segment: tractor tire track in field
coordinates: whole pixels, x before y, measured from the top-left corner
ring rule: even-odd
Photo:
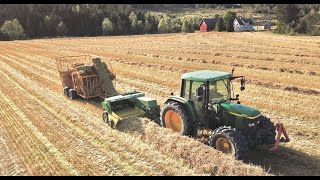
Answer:
[[[0,157],[1,161],[0,172],[0,176],[16,176],[16,175],[20,176],[25,175],[25,171],[26,171],[18,160],[17,154],[11,149],[8,147],[7,142],[7,137],[3,136],[5,135],[4,128],[2,123],[0,123]],[[4,105],[3,105],[0,100],[0,107],[3,108],[3,109],[0,109],[0,118],[3,119],[6,112],[6,114],[9,112],[5,111],[4,112]]]

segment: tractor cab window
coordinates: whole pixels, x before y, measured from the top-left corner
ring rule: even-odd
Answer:
[[[194,103],[194,107],[200,119],[201,119],[200,116],[201,118],[204,114],[202,113],[204,109],[205,93],[206,83],[202,82],[198,82],[194,81],[192,83],[192,90],[191,99],[192,99]]]
[[[226,100],[230,97],[229,90],[229,83],[227,79],[223,79],[225,80],[221,80],[209,82],[209,97],[210,101],[219,102]]]
[[[199,82],[193,81],[192,86],[192,98],[190,98],[196,101],[204,101],[202,100],[200,100],[201,98],[199,100],[199,95],[198,92],[201,88],[203,93],[202,98],[202,99],[204,98],[204,92],[206,84],[202,82]]]

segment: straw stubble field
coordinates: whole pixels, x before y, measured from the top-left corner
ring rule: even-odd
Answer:
[[[211,33],[176,34],[77,38],[46,39],[6,42],[0,42],[0,159],[0,175],[270,175],[320,175],[320,140],[319,136],[320,102],[320,74],[319,70],[320,60],[320,37],[286,36],[276,35],[269,33]],[[58,72],[55,63],[55,58],[60,56],[90,54],[101,56],[111,62],[113,70],[117,75],[117,90],[137,89],[156,99],[161,105],[171,92],[178,93],[181,74],[193,70],[208,69],[230,72],[232,65],[236,67],[235,75],[245,75],[247,80],[247,89],[240,93],[241,102],[258,108],[275,122],[279,120],[284,123],[292,140],[281,147],[281,152],[272,155],[264,150],[253,151],[247,163],[243,163],[214,150],[199,142],[187,137],[182,137],[158,126],[148,120],[135,118],[120,124],[117,130],[112,129],[102,122],[100,115],[102,111],[98,102],[81,100],[71,101],[63,96]]]

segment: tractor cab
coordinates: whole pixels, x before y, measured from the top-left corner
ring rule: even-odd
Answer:
[[[224,72],[206,70],[202,70],[183,74],[182,77],[180,96],[181,97],[193,103],[193,107],[194,107],[198,122],[202,125],[206,124],[207,128],[213,129],[217,126],[217,122],[213,121],[205,121],[208,119],[218,119],[221,114],[218,113],[218,109],[220,108],[219,104],[225,102],[229,102],[232,100],[238,100],[238,94],[236,98],[231,97],[232,88],[231,84],[231,80],[233,80],[233,74]],[[244,85],[242,86],[244,90]]]

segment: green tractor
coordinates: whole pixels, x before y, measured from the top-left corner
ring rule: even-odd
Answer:
[[[249,148],[254,148],[258,145],[267,145],[275,143],[276,128],[269,118],[263,115],[256,109],[240,104],[239,95],[234,96],[232,81],[239,78],[241,83],[240,91],[245,89],[245,76],[233,76],[233,68],[232,73],[228,73],[208,70],[197,71],[183,74],[182,77],[180,96],[170,96],[163,106],[161,113],[161,125],[183,135],[196,137],[199,130],[211,130],[208,142],[208,144],[218,150],[232,155],[239,159],[244,159],[247,157]]]

